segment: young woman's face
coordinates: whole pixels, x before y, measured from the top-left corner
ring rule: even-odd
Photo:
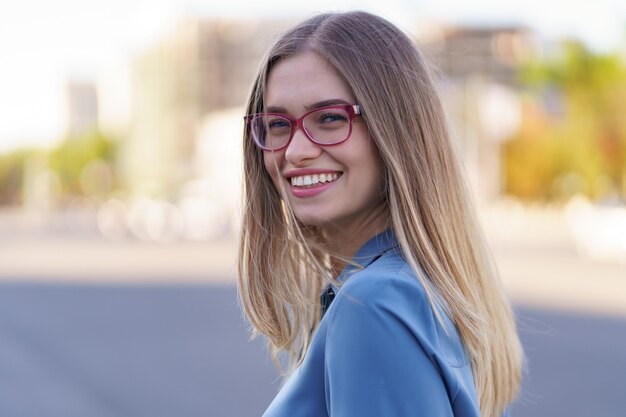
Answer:
[[[367,128],[362,118],[358,116],[353,120],[351,136],[345,142],[331,146],[321,146],[310,141],[301,129],[297,129],[291,141],[287,147],[277,151],[263,151],[265,166],[279,192],[283,189],[283,198],[288,199],[296,217],[306,225],[331,226],[348,230],[377,220],[383,200],[381,166],[375,147],[369,136]],[[266,110],[287,114],[294,118],[298,118],[319,103],[335,100],[340,104],[357,104],[349,87],[324,58],[313,52],[306,52],[279,61],[270,72],[267,83]]]

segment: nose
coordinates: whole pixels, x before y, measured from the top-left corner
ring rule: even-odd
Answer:
[[[285,159],[293,165],[298,166],[305,164],[307,160],[311,160],[316,158],[322,153],[322,147],[309,140],[302,129],[297,128],[285,152]]]

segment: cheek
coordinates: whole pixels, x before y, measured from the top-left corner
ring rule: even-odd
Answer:
[[[375,155],[374,156],[373,163],[377,186],[379,192],[385,191],[386,187],[386,169],[382,158],[374,148]]]
[[[279,169],[280,165],[280,155],[275,152],[263,152],[264,164],[266,170],[270,176],[276,188],[278,189],[278,182],[281,178]]]
[[[361,174],[365,180],[363,182],[367,194],[376,199],[384,198],[383,193],[385,189],[385,170],[383,162],[374,144],[369,142],[366,147],[365,145],[360,153],[365,156],[358,164],[362,170]]]

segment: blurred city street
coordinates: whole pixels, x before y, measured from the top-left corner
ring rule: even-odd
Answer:
[[[31,417],[114,416],[259,416],[275,394],[279,381],[261,339],[249,342],[247,327],[238,306],[233,274],[235,244],[229,238],[207,243],[181,243],[162,245],[132,241],[112,242],[96,236],[77,236],[61,229],[22,229],[14,216],[6,214],[0,222],[0,386],[0,415]],[[623,417],[623,391],[626,386],[626,277],[623,263],[583,260],[573,244],[549,212],[517,218],[498,209],[483,213],[484,222],[508,291],[515,302],[520,332],[528,359],[523,391],[511,414],[520,417],[566,415],[572,417]],[[498,226],[504,218],[508,219],[505,235]]]

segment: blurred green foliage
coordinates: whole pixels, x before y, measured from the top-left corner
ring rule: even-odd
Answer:
[[[576,42],[567,42],[558,56],[544,61],[537,60],[529,63],[520,71],[522,82],[528,89],[522,94],[523,108],[523,121],[521,131],[504,146],[504,173],[507,193],[526,199],[554,200],[567,198],[576,193],[581,193],[596,199],[619,195],[623,197],[626,189],[626,118],[623,113],[626,103],[626,63],[620,54],[595,54]]]
[[[81,179],[84,178],[85,169],[94,161],[103,161],[114,165],[117,153],[117,141],[113,138],[105,135],[96,129],[76,137],[70,138],[62,143],[51,151],[49,155],[49,168],[59,176],[63,195],[84,195],[86,190]]]
[[[18,205],[24,203],[24,195],[33,184],[28,184],[44,171],[53,173],[58,180],[60,196],[61,200],[73,196],[82,196],[99,192],[107,192],[116,186],[114,171],[117,154],[117,145],[119,141],[115,138],[97,131],[93,130],[68,138],[49,151],[28,149],[22,149],[0,155],[0,205]]]
[[[24,168],[27,159],[35,153],[31,150],[22,149],[5,154],[0,154],[0,205],[8,205],[21,202],[22,198],[22,187],[24,179]]]

